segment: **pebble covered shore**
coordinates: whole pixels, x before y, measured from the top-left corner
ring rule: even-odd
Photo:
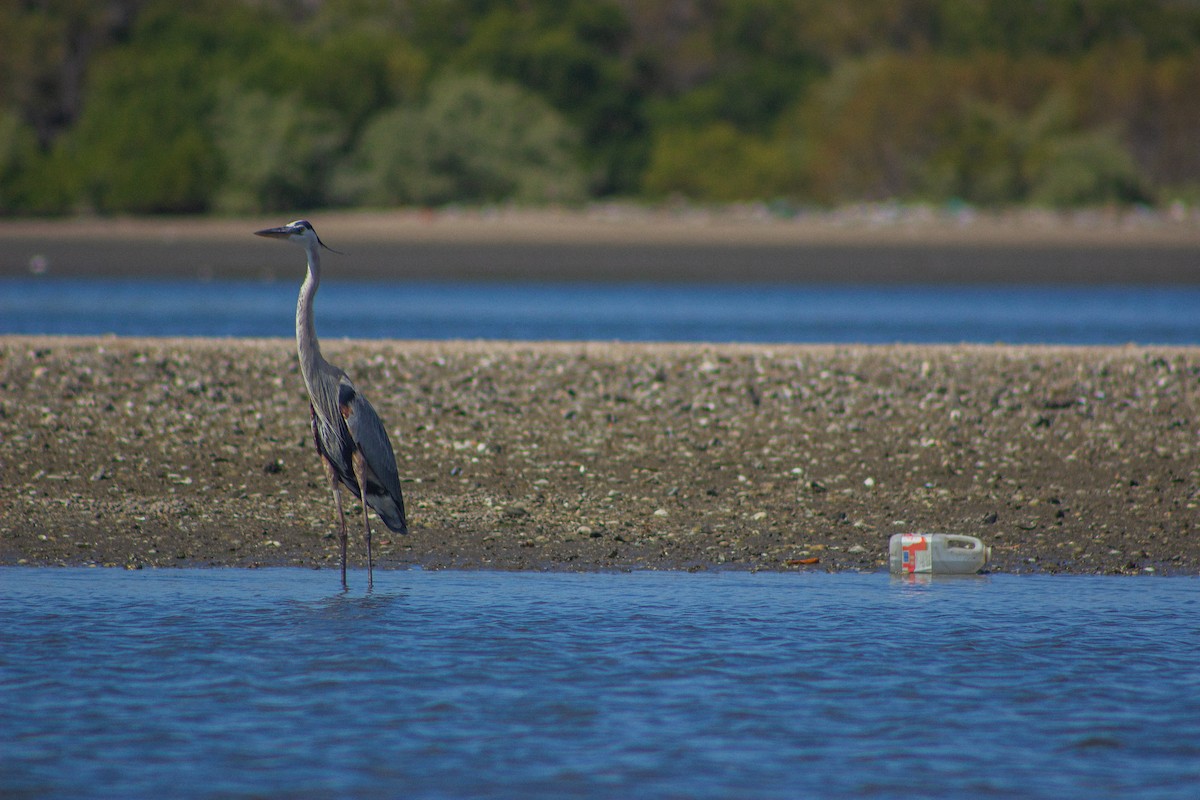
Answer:
[[[889,535],[910,530],[977,535],[993,548],[993,572],[1200,574],[1200,407],[1200,349],[961,346],[760,346],[573,343],[333,341],[324,343],[325,357],[345,368],[383,417],[395,446],[413,533],[397,537],[375,520],[378,565],[553,570],[669,569],[884,570]],[[124,566],[336,566],[335,510],[310,437],[307,402],[290,340],[64,338],[0,336],[0,564]],[[352,527],[351,562],[366,558],[358,528]]]

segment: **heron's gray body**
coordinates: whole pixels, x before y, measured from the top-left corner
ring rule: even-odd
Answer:
[[[372,445],[364,429],[383,425],[369,402],[356,391],[348,379],[344,377],[339,386],[339,405],[344,416],[328,424],[318,416],[315,405],[310,403],[314,439],[318,452],[329,464],[340,483],[349,489],[357,498],[362,499],[354,461],[355,442],[363,454],[366,502],[392,531],[403,533],[407,532],[402,496],[394,454],[387,438]],[[380,467],[378,472],[372,467],[372,463]]]
[[[321,354],[313,319],[314,300],[320,281],[319,247],[323,245],[310,224],[303,219],[278,228],[259,231],[258,235],[286,239],[304,245],[308,258],[308,270],[298,298],[296,314],[296,337],[301,372],[309,396],[314,442],[329,475],[339,513],[342,554],[342,575],[345,583],[346,534],[339,487],[345,486],[376,513],[389,529],[398,533],[407,533],[403,500],[394,453],[385,427],[371,404],[354,386],[344,371],[325,360]],[[364,526],[368,550],[369,581],[372,563],[370,527],[364,506]]]

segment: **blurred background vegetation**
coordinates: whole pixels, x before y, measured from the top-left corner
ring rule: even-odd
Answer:
[[[889,199],[950,204],[1066,206],[1200,201],[1200,0],[391,0],[191,0],[0,0],[0,214],[260,212],[311,208],[505,202],[567,204],[608,197],[706,202],[771,201],[782,208]]]

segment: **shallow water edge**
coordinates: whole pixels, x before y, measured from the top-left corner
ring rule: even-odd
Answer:
[[[894,796],[1076,798],[1190,798],[1199,775],[1200,685],[1194,665],[1200,646],[1195,579],[1144,581],[1105,576],[1006,576],[912,584],[877,575],[686,574],[657,572],[582,575],[413,570],[385,573],[368,594],[361,571],[343,593],[329,574],[288,570],[0,569],[0,636],[19,645],[1,651],[0,790],[6,797],[418,797],[870,798]]]

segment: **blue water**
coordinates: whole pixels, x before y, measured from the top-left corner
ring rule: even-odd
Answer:
[[[294,569],[125,571],[3,567],[0,580],[0,797],[112,797],[710,798],[897,797],[1194,798],[1200,772],[1200,583],[1190,578],[992,576],[912,585],[877,574],[557,574],[405,571],[380,573],[373,593],[338,591],[335,573]]]
[[[925,343],[1200,344],[1200,287],[1078,286],[930,286],[890,287],[729,284],[358,283],[326,281],[317,299],[318,331],[323,338],[499,339],[839,343]],[[287,282],[97,280],[29,278],[0,280],[0,333],[57,334],[113,334],[135,336],[291,336],[297,284]]]

